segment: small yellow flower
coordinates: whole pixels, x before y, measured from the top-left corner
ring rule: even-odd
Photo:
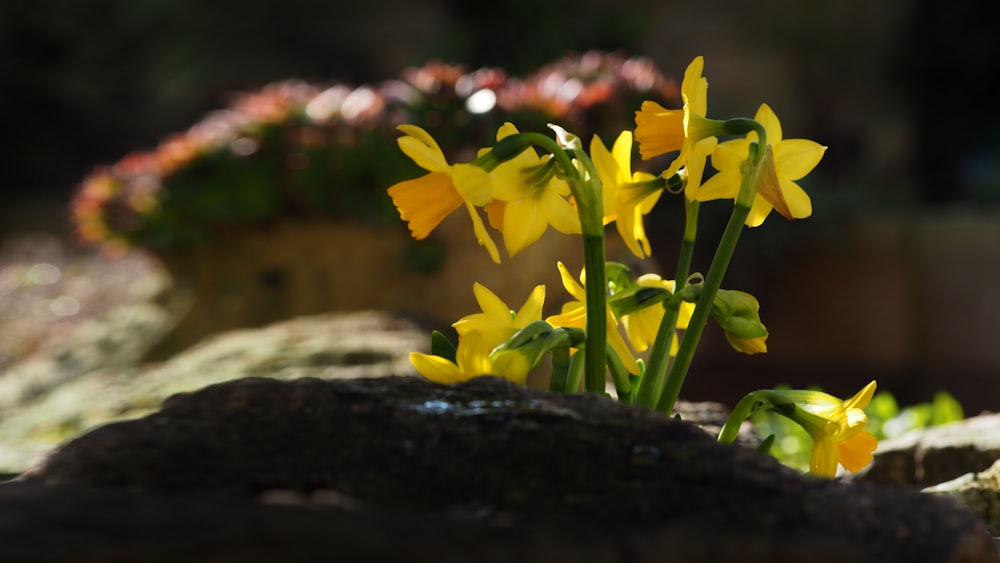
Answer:
[[[633,313],[622,316],[622,322],[632,348],[638,352],[644,352],[654,340],[659,329],[665,311],[661,304],[656,304]],[[661,287],[673,292],[675,285],[675,280],[664,280],[657,274],[644,274],[635,280],[640,286],[649,287]],[[683,302],[680,307],[676,327],[678,329],[684,329],[688,326],[694,307],[693,303]],[[671,344],[671,355],[675,355],[677,345],[676,336],[673,336]]]
[[[501,365],[490,360],[492,351],[530,323],[540,320],[546,288],[542,285],[536,286],[516,314],[504,302],[485,286],[475,282],[473,290],[482,312],[466,316],[452,324],[459,336],[455,362],[433,355],[415,352],[410,354],[410,361],[421,375],[433,381],[446,384],[464,381],[481,375],[497,375],[518,383],[523,383],[530,368],[523,362],[504,361]]]
[[[615,221],[618,232],[630,250],[639,258],[646,258],[651,254],[650,245],[644,227],[643,217],[652,210],[662,193],[664,185],[651,174],[631,171],[632,147],[632,134],[624,130],[616,140],[610,152],[596,134],[591,143],[590,154],[601,181],[603,189],[604,224]]]
[[[673,160],[662,176],[668,179],[684,166],[688,166],[688,185],[692,191],[700,181],[704,167],[704,162],[716,142],[715,135],[719,132],[718,123],[706,119],[708,82],[702,75],[705,60],[699,56],[694,58],[687,68],[682,82],[681,91],[684,104],[682,110],[669,110],[652,101],[645,101],[635,115],[635,138],[638,143],[641,157],[646,160],[674,151],[680,151],[679,155]]]
[[[425,130],[413,125],[399,125],[399,129],[405,134],[397,140],[401,150],[429,174],[417,178],[400,182],[389,188],[388,192],[402,219],[406,221],[413,237],[418,240],[424,239],[450,214],[464,204],[472,220],[475,233],[480,244],[486,248],[494,262],[500,263],[499,253],[475,206],[485,206],[490,200],[490,185],[488,173],[480,167],[469,164],[449,165],[438,144]]]
[[[827,148],[808,139],[783,139],[779,120],[767,104],[761,104],[754,118],[763,125],[773,153],[777,187],[770,193],[758,192],[746,221],[747,226],[753,227],[761,225],[773,209],[777,209],[788,219],[809,217],[813,211],[809,195],[795,182],[808,174],[820,161]],[[699,201],[730,198],[734,199],[738,196],[742,175],[742,168],[748,157],[750,144],[757,139],[756,133],[751,133],[745,138],[720,143],[711,155],[712,163],[718,172],[695,190],[691,197]]]
[[[555,327],[570,327],[586,329],[586,288],[576,281],[563,263],[559,261],[558,266],[563,284],[568,293],[577,300],[565,304],[560,314],[548,317],[545,321]],[[618,328],[619,324],[612,312],[610,306],[606,306],[606,320],[607,342],[615,352],[629,372],[635,374],[639,374],[639,368],[634,356],[626,344]],[[585,272],[581,272],[581,282],[585,283]]]
[[[581,228],[578,211],[568,199],[571,190],[567,182],[557,177],[548,156],[541,157],[532,149],[527,149],[512,159],[502,163],[489,174],[492,179],[492,201],[487,208],[490,224],[502,232],[505,247],[509,255],[513,256],[540,238],[550,224],[557,230],[565,234],[581,234]],[[497,140],[519,133],[511,123],[505,123],[498,132]]]
[[[851,473],[859,471],[873,461],[873,453],[878,444],[877,439],[865,429],[867,417],[863,410],[869,403],[877,386],[873,380],[847,401],[822,392],[800,390],[767,392],[778,411],[795,421],[807,431],[813,440],[810,457],[810,471],[813,475],[831,478],[835,476],[838,463]],[[792,409],[786,408],[790,402],[796,407]]]

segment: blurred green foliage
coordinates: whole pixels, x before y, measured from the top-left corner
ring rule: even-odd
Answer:
[[[944,391],[937,392],[931,401],[915,404],[901,408],[892,394],[887,391],[877,391],[865,411],[868,417],[867,429],[880,441],[897,437],[911,431],[955,422],[964,419],[963,407],[952,395]],[[772,411],[760,411],[751,418],[755,433],[763,439],[771,435],[776,436],[769,453],[786,465],[804,472],[808,472],[811,440],[807,433],[796,423]]]

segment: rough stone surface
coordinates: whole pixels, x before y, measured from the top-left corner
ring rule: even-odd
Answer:
[[[425,349],[429,342],[429,332],[409,318],[382,312],[363,311],[302,317],[259,328],[236,330],[211,337],[162,364],[119,363],[100,361],[81,363],[73,358],[98,356],[103,348],[113,349],[135,329],[107,330],[107,334],[120,334],[104,347],[97,338],[78,342],[76,347],[59,356],[41,358],[18,364],[0,378],[0,473],[16,474],[27,468],[33,460],[65,440],[104,423],[141,416],[152,412],[170,395],[249,375],[264,375],[282,380],[308,376],[344,378],[415,374],[407,358],[411,351]],[[139,308],[127,309],[138,315]],[[140,331],[136,341],[144,340]]]
[[[991,538],[975,515],[951,500],[914,491],[806,477],[744,447],[719,444],[697,427],[594,395],[559,395],[523,388],[490,377],[447,388],[409,377],[343,380],[246,378],[171,397],[158,412],[141,419],[109,424],[65,445],[23,479],[0,488],[0,560],[29,561],[295,561],[357,559],[372,561],[544,561],[939,562],[1000,561]]]
[[[996,536],[1000,536],[1000,459],[986,470],[978,473],[968,473],[952,480],[924,489],[926,492],[954,497],[967,506],[981,517],[987,524],[991,532]]]
[[[902,436],[880,443],[873,464],[855,476],[856,479],[875,483],[919,487],[927,487],[953,479],[968,473],[975,473],[985,470],[1000,458],[1000,414],[985,414],[949,424],[912,431]]]

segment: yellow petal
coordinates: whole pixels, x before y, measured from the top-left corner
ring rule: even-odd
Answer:
[[[523,198],[516,201],[508,202],[504,213],[503,238],[508,254],[512,257],[529,245],[538,240],[544,232],[547,224],[542,212],[542,209],[534,198]]]
[[[748,227],[756,227],[762,224],[773,208],[767,200],[759,196],[756,197],[746,220],[745,223]]]
[[[411,352],[409,358],[411,363],[418,372],[427,379],[438,383],[449,384],[460,382],[469,379],[461,371],[458,366],[454,363],[438,356],[415,352]]]
[[[441,172],[433,172],[418,178],[397,183],[388,189],[388,193],[400,214],[401,219],[406,221],[413,237],[418,240],[426,238],[433,229],[447,216],[461,205],[462,199],[454,187],[448,174]]]
[[[790,218],[800,219],[811,216],[812,212],[811,200],[807,193],[797,184],[790,180],[783,178],[779,178],[780,188],[789,211]]]
[[[480,245],[486,248],[493,262],[498,264],[501,262],[498,250],[496,245],[492,239],[476,209],[472,204],[467,202],[466,205],[467,210],[472,220],[475,234]]]
[[[738,194],[741,180],[741,176],[738,170],[721,170],[704,182],[700,187],[693,192],[692,199],[698,201],[710,201],[720,199],[735,199]]]
[[[869,432],[863,430],[847,440],[843,441],[838,444],[839,459],[842,466],[849,471],[855,473],[859,471],[873,461],[873,453],[878,445],[878,440]]]
[[[754,119],[759,122],[764,128],[767,135],[767,143],[771,145],[776,145],[782,142],[782,130],[780,122],[770,106],[765,103],[759,107]],[[752,139],[759,141],[755,133],[751,133]]]
[[[635,115],[636,128],[635,133],[635,140],[639,145],[640,154],[643,160],[647,160],[666,153],[680,150],[684,143],[684,126],[683,122],[684,110],[669,110],[652,101],[644,101]]]
[[[402,125],[398,128],[407,133],[407,136],[400,137],[397,142],[401,150],[415,162],[420,167],[432,172],[440,172],[449,170],[449,165],[437,143],[421,128],[410,125]]]
[[[686,98],[685,103],[688,107],[688,111],[700,116],[705,116],[707,111],[707,90],[708,84],[706,79],[702,76],[704,67],[704,58],[701,56],[696,56],[686,69],[682,82],[682,95]]]
[[[480,308],[485,315],[491,319],[506,320],[509,322],[512,317],[509,306],[505,303],[494,293],[483,285],[475,281],[473,289],[475,297]]]
[[[580,285],[568,270],[564,264],[561,261],[557,263],[563,285],[569,294],[582,303],[586,301],[586,292],[584,287]]]
[[[838,449],[833,441],[824,436],[818,437],[814,436],[814,440],[810,455],[810,473],[815,476],[830,478],[835,477],[839,454]]]
[[[777,172],[779,177],[794,181],[802,178],[815,168],[821,160],[828,148],[808,139],[790,139],[773,146]]]
[[[527,300],[517,312],[514,325],[518,328],[522,328],[535,321],[540,320],[545,297],[545,285],[536,285],[533,289]]]
[[[863,409],[867,407],[872,398],[877,386],[876,380],[873,380],[860,390],[853,396],[845,401],[844,402],[845,407],[849,409]]]
[[[579,216],[579,211],[566,199],[553,191],[547,191],[543,196],[539,204],[543,211],[546,222],[552,225],[554,229],[564,234],[582,234],[582,228]]]
[[[452,178],[455,188],[465,201],[481,207],[486,205],[492,200],[492,191],[489,175],[483,168],[470,164],[457,164],[452,169]]]

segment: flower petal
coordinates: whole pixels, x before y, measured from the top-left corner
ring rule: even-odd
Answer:
[[[847,470],[855,474],[873,461],[873,453],[878,445],[878,440],[869,431],[863,430],[850,438],[838,444],[839,458],[840,464]]]
[[[456,191],[448,174],[443,172],[433,172],[420,177],[400,182],[389,188],[388,192],[402,219],[407,222],[413,237],[418,240],[426,238],[432,230],[438,226],[442,220],[459,207],[463,203],[460,194]]]
[[[475,234],[480,245],[486,249],[494,263],[498,264],[501,262],[498,250],[496,245],[492,239],[476,209],[471,203],[466,202],[466,207],[472,220]]]
[[[811,216],[812,212],[811,200],[807,193],[797,184],[790,180],[783,178],[779,178],[779,182],[782,194],[790,212],[791,218],[801,219]]]
[[[502,230],[504,243],[509,255],[512,257],[529,245],[538,240],[545,231],[547,224],[541,207],[534,198],[524,198],[508,203],[505,210]]]
[[[469,379],[462,372],[458,365],[444,358],[438,356],[416,352],[411,352],[409,356],[410,362],[418,372],[427,379],[438,383],[449,384],[460,382]]]
[[[449,170],[449,166],[443,153],[433,138],[422,129],[412,125],[400,125],[398,128],[408,134],[397,139],[397,143],[402,151],[414,161],[420,167],[432,172],[440,172]]]
[[[802,178],[816,167],[828,148],[808,139],[789,139],[776,145],[772,144],[776,163],[776,167],[779,177],[794,181]]]

